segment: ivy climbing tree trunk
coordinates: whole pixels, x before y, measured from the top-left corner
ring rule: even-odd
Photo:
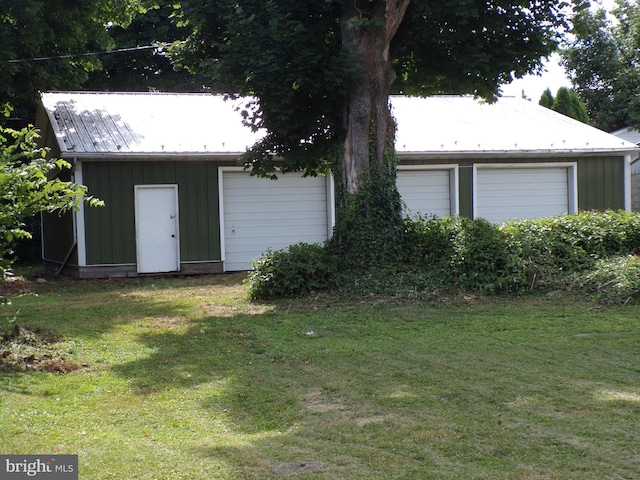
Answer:
[[[338,219],[334,236],[334,242],[352,262],[354,267],[364,267],[395,260],[402,224],[400,202],[396,184],[396,159],[394,149],[395,123],[389,109],[389,95],[396,76],[391,64],[390,45],[404,17],[410,0],[379,0],[372,3],[368,2],[359,9],[357,0],[344,6],[340,21],[341,25],[342,46],[350,61],[359,67],[347,86],[348,90],[345,101],[344,126],[346,132],[340,165],[335,168],[339,173]]]
[[[361,173],[371,168],[376,169],[380,175],[384,174],[385,151],[393,146],[395,126],[389,110],[388,99],[396,75],[391,65],[390,44],[405,14],[410,0],[380,0],[367,12],[360,10],[355,2],[344,7],[341,23],[342,45],[349,58],[361,68],[360,76],[352,79],[347,98],[345,117],[346,138],[344,146],[343,164],[344,168],[342,181],[345,189],[351,194],[357,194],[363,181]],[[370,165],[370,160],[376,163]]]

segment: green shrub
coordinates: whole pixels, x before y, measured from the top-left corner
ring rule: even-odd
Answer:
[[[443,280],[458,288],[485,294],[548,290],[564,288],[569,284],[574,273],[591,270],[598,259],[640,252],[640,215],[636,213],[607,211],[602,213],[592,212],[531,220],[508,222],[498,227],[482,219],[471,220],[463,217],[437,218],[415,218],[404,220],[403,263],[420,271],[436,271]]]
[[[455,234],[456,219],[450,218],[425,217],[417,216],[412,218],[404,218],[403,223],[403,239],[401,251],[401,263],[418,268],[427,267],[439,269],[448,267],[454,252],[453,238]]]
[[[617,305],[631,303],[640,303],[640,257],[633,255],[604,258],[596,262],[595,267],[591,270],[576,276],[576,280],[573,286],[574,290],[590,293],[598,302],[609,305]]]
[[[246,281],[248,297],[254,300],[291,297],[331,288],[337,283],[338,265],[337,258],[325,245],[315,244],[298,243],[283,250],[274,251],[270,250],[252,262],[253,269]]]
[[[430,291],[449,291],[455,289],[483,294],[514,293],[563,289],[580,284],[591,290],[606,272],[606,262],[613,262],[612,257],[640,254],[640,213],[606,211],[602,213],[591,212],[533,220],[507,222],[499,227],[482,219],[473,220],[458,216],[442,218],[430,217],[417,217],[404,219],[399,262],[392,264],[385,262],[376,263],[376,254],[370,255],[372,263],[356,268],[339,268],[347,260],[339,257],[341,251],[331,241],[326,245],[297,244],[284,251],[272,251],[255,261],[254,268],[247,281],[250,298],[257,299],[286,297],[335,288],[340,278],[341,288],[355,295],[374,293],[398,295],[420,295]],[[636,260],[624,264],[616,262],[614,273],[622,280],[602,279],[602,285],[613,286],[622,297],[634,299],[634,282],[640,283],[633,275]],[[599,293],[600,297],[614,296],[614,291],[610,288]],[[370,243],[364,241],[360,248],[370,248]]]
[[[574,233],[570,233],[561,226],[562,217],[553,217],[527,221],[519,221],[507,222],[500,227],[506,238],[507,247],[511,255],[518,259],[519,269],[519,282],[520,290],[545,290],[557,288],[563,283],[566,275],[591,265],[592,259],[578,243],[578,236]]]
[[[461,217],[456,217],[455,232],[453,239],[453,246],[454,252],[451,261],[451,267],[455,277],[455,283],[462,289],[482,293],[496,293],[508,291],[517,283],[511,276],[513,270],[512,266],[514,262],[506,246],[505,237],[497,226],[483,219],[472,220]]]
[[[506,234],[510,252],[521,259],[524,275],[532,288],[556,288],[567,281],[567,277],[573,273],[592,269],[597,260],[615,255],[640,253],[640,217],[637,213],[605,211],[607,212],[585,212],[575,215],[558,216],[533,220],[508,222],[500,228]]]
[[[405,220],[405,234],[402,251],[403,262],[408,266],[431,273],[431,275],[414,275],[414,278],[433,278],[433,271],[437,271],[442,283],[448,283],[461,289],[483,293],[495,293],[509,291],[519,288],[519,273],[522,269],[515,258],[507,248],[506,239],[498,227],[483,219],[472,220],[467,218],[456,216],[439,219],[434,217],[426,218],[417,217]]]

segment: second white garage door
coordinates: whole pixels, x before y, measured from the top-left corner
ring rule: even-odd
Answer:
[[[439,217],[451,216],[458,213],[457,171],[455,166],[443,166],[439,168],[425,169],[413,169],[399,167],[397,174],[397,185],[399,193],[406,209],[405,213],[410,216],[418,214],[425,217],[432,215]]]
[[[296,174],[280,175],[277,181],[253,177],[243,171],[222,171],[222,180],[221,211],[224,227],[223,247],[225,271],[236,271],[251,269],[251,261],[269,249],[278,250],[299,242],[314,243],[328,240],[331,231],[333,218],[330,179],[326,177],[311,177],[303,178]]]
[[[577,202],[575,184],[575,166],[571,164],[559,166],[503,167],[476,166],[474,188],[474,217],[482,217],[494,223],[501,223],[510,219],[533,219],[575,212]]]

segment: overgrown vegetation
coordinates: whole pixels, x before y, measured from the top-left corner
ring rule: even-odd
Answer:
[[[367,169],[362,172],[360,190],[357,194],[349,193],[341,181],[334,182],[336,190],[336,207],[337,217],[333,235],[328,244],[328,249],[340,257],[342,270],[367,270],[370,265],[396,263],[399,258],[403,232],[402,225],[402,206],[397,187],[397,159],[393,145],[385,150],[383,165],[378,165],[374,150],[370,152]],[[340,178],[345,174],[339,159],[335,159],[332,168],[336,177]]]
[[[299,243],[291,246],[286,250],[270,251],[253,262],[253,269],[247,280],[253,298],[274,298],[306,294],[316,290],[324,290],[336,286],[338,269],[337,257],[324,245]]]
[[[71,164],[64,160],[48,158],[48,149],[38,148],[37,141],[39,134],[32,126],[18,130],[0,127],[0,285],[2,285],[6,274],[14,260],[13,249],[17,240],[31,237],[31,233],[26,228],[27,219],[41,212],[60,213],[76,208],[85,201],[92,206],[102,205],[101,201],[86,195],[87,191],[86,187],[60,178],[60,172],[71,170]]]
[[[12,328],[5,332],[0,331],[0,370],[40,371],[58,373],[67,373],[75,371],[83,367],[73,361],[67,359],[73,352],[62,340],[61,336],[51,330],[44,328],[31,329],[19,324],[14,324]]]
[[[637,275],[640,249],[640,214],[628,212],[591,212],[526,221],[511,221],[499,226],[480,219],[473,220],[461,217],[435,218],[405,218],[400,261],[390,266],[382,262],[367,269],[351,269],[340,264],[330,255],[331,247],[321,246],[307,247],[298,245],[292,255],[296,258],[295,262],[286,261],[287,252],[271,252],[256,263],[256,269],[248,279],[248,291],[251,298],[274,298],[339,287],[356,293],[373,292],[427,296],[439,292],[470,292],[478,294],[517,294],[558,290],[584,291],[607,303],[624,303],[640,301],[640,280]],[[321,279],[311,276],[313,287],[304,286],[305,261],[322,262],[323,257],[331,258]],[[294,254],[305,248],[314,249],[314,256]],[[266,269],[277,270],[277,275],[267,274]],[[261,282],[271,282],[268,286]]]

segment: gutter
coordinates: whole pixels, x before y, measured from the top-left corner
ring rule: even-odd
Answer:
[[[209,152],[204,152],[200,153],[196,152],[92,152],[80,153],[68,151],[66,152],[61,152],[60,157],[67,159],[76,159],[84,161],[99,161],[103,160],[120,161],[134,161],[138,160],[145,161],[150,161],[162,159],[170,159],[184,161],[192,161],[204,159],[222,161],[236,160],[246,152],[213,153]]]
[[[617,150],[605,149],[591,149],[587,150],[569,149],[558,150],[544,149],[539,150],[485,150],[481,151],[475,150],[471,151],[467,150],[435,151],[397,151],[398,158],[403,159],[442,159],[455,157],[460,158],[537,158],[553,156],[574,157],[615,156],[627,156],[633,153],[638,154],[638,149],[621,149]]]

